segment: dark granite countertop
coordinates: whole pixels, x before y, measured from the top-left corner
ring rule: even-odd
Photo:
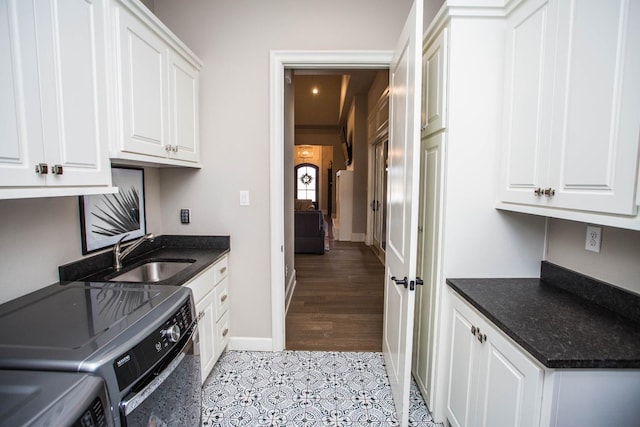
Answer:
[[[165,235],[157,237],[153,242],[147,242],[143,244],[124,260],[122,273],[147,261],[176,260],[191,260],[192,264],[168,279],[153,283],[159,285],[180,286],[217,261],[230,251],[230,238],[226,236],[186,236]],[[104,282],[108,281],[109,276],[115,273],[113,266],[113,256],[111,250],[58,267],[61,284],[68,282]]]
[[[605,307],[607,303],[599,304],[572,293],[545,280],[535,278],[499,279],[446,279],[449,286],[547,368],[631,368],[640,369],[640,324],[628,317]],[[627,301],[635,307],[640,297],[628,292]]]

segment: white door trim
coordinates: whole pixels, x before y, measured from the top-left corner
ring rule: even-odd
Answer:
[[[285,286],[284,263],[284,163],[284,68],[311,69],[388,68],[394,51],[270,51],[270,246],[272,321],[272,341],[273,351],[280,351],[284,349],[285,341]]]

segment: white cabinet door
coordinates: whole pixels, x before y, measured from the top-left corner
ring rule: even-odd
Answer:
[[[216,360],[218,359],[221,354],[227,346],[230,338],[230,329],[229,312],[226,312],[218,321],[216,326],[217,330],[216,336],[214,342],[214,356]]]
[[[500,194],[502,200],[510,202],[536,204],[549,199],[542,199],[533,192],[546,184],[548,172],[548,140],[549,136],[545,104],[550,102],[550,85],[544,86],[543,82],[551,80],[553,68],[550,62],[552,45],[547,33],[550,22],[549,6],[547,0],[525,2],[507,20],[507,34],[505,82],[505,97],[503,126],[502,175]]]
[[[583,0],[569,2],[557,0],[559,24],[557,37],[552,127],[551,132],[551,161],[549,182],[554,189],[553,203],[558,207],[619,214],[635,214],[635,195],[640,127],[640,24],[640,0],[587,1]]]
[[[43,129],[45,141],[45,158],[51,169],[48,178],[48,185],[61,186],[86,186],[111,184],[111,175],[108,153],[109,136],[108,129],[106,75],[107,53],[105,31],[105,3],[99,0],[60,0],[39,3],[36,10],[38,51],[39,59]],[[63,167],[56,173],[55,165]]]
[[[0,61],[2,65],[0,74],[0,109],[2,116],[0,123],[0,185],[9,187],[46,185],[46,177],[35,173],[35,164],[44,161],[44,151],[40,112],[40,96],[37,83],[38,79],[37,50],[35,35],[34,3],[17,0],[7,0],[0,3]]]
[[[198,314],[198,329],[200,340],[200,355],[202,382],[203,384],[211,371],[217,359],[215,352],[215,345],[214,341],[217,333],[216,324],[215,301],[215,293],[212,289],[196,306],[196,311]]]
[[[171,128],[171,145],[170,156],[177,159],[194,162],[199,161],[199,71],[181,56],[172,52],[169,56],[169,81]]]
[[[448,28],[444,28],[438,36],[431,44],[427,46],[422,58],[423,78],[422,110],[421,127],[423,137],[445,128],[446,124],[446,84]]]
[[[498,329],[452,292],[453,322],[450,359],[449,392],[447,403],[448,418],[452,426],[461,427],[479,426],[484,427],[533,427],[539,425],[541,412],[544,372],[524,351],[504,337]]]
[[[475,391],[478,360],[477,354],[478,348],[475,336],[471,330],[475,327],[469,319],[454,306],[452,318],[452,332],[451,337],[449,379],[447,401],[447,411],[448,419],[453,427],[463,427],[473,425],[472,417],[475,405]]]
[[[114,8],[117,28],[118,72],[120,83],[120,100],[118,104],[120,111],[120,119],[119,123],[121,135],[119,148],[121,151],[159,157],[166,157],[169,144],[169,124],[167,74],[167,47],[163,40],[144,23],[135,16],[126,8],[119,5]]]
[[[47,2],[19,2],[12,0],[0,4],[0,55],[5,65],[0,80],[3,96],[1,101],[2,109],[0,153],[0,178],[2,187],[33,187],[38,186],[61,187],[110,187],[111,179],[108,146],[107,78],[106,73],[107,52],[105,31],[106,21],[105,3],[99,0],[63,0]],[[47,173],[36,174],[35,167],[39,162],[48,164]],[[38,193],[43,196],[57,193]]]
[[[640,29],[635,23],[640,21],[640,2],[636,0],[617,0],[608,2],[544,0],[531,0],[523,3],[507,19],[507,38],[504,121],[504,142],[500,196],[502,201],[551,208],[548,216],[554,216],[554,208],[558,209],[619,215],[635,215],[637,211],[636,194],[640,123]]]
[[[542,394],[543,371],[517,348],[503,338],[497,330],[488,324],[484,324],[480,328],[487,341],[479,345],[483,348],[480,363],[477,410],[477,425],[484,427],[516,426],[521,427],[533,427],[539,425]]]
[[[421,158],[419,229],[418,257],[417,276],[423,278],[423,286],[416,286],[416,308],[414,320],[414,349],[412,367],[412,374],[429,407],[434,408],[433,378],[436,355],[436,342],[437,302],[439,294],[438,285],[441,278],[439,248],[441,244],[442,228],[441,213],[442,209],[445,141],[445,132],[440,132],[427,138],[423,138],[421,142]]]

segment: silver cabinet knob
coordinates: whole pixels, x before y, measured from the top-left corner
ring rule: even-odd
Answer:
[[[541,188],[537,188],[534,190],[534,194],[539,197],[540,196],[543,194],[544,190]]]
[[[63,166],[61,165],[54,165],[52,168],[52,174],[57,175],[62,175],[64,171]]]
[[[555,194],[555,190],[551,188],[548,188],[544,190],[544,195],[547,197],[553,197]]]
[[[35,167],[35,171],[37,174],[41,174],[44,175],[48,174],[48,164],[46,163],[38,163]]]

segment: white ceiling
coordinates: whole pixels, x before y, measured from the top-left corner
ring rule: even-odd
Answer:
[[[354,95],[367,94],[378,70],[294,70],[295,107],[295,125],[297,129],[308,129],[339,130],[346,122],[346,116]],[[311,90],[317,87],[318,93],[314,95]]]

